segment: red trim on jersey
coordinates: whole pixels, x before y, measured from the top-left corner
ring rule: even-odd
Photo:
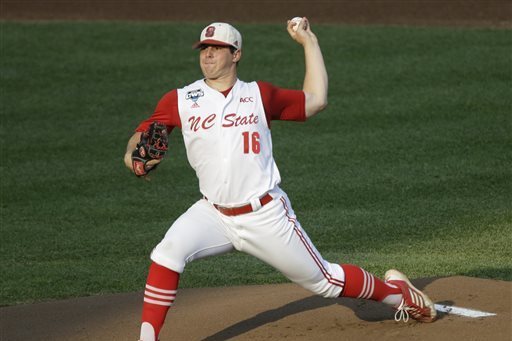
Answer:
[[[220,92],[225,96],[223,97],[227,97],[231,90],[232,90],[233,86],[228,89]]]
[[[301,90],[297,90],[283,89],[275,86],[270,83],[258,81],[257,83],[259,87],[265,112],[269,126],[271,120],[304,121],[306,120],[305,100],[305,93]]]
[[[174,127],[181,127],[181,121],[179,116],[178,105],[177,90],[175,89],[170,91],[163,96],[158,103],[151,117],[140,123],[136,130],[138,132],[146,131],[151,123],[155,121],[161,122],[167,125],[167,129],[169,133],[171,132]]]

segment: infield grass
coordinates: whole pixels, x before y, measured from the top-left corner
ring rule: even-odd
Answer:
[[[352,27],[315,25],[330,77],[329,108],[305,124],[276,122],[272,125],[274,155],[298,218],[326,259],[334,262],[355,263],[380,276],[390,267],[397,267],[412,277],[463,275],[512,280],[511,142],[512,86],[512,42],[510,30],[383,27]],[[190,48],[204,24],[120,23],[23,23],[1,22],[1,265],[2,286],[0,304],[5,305],[68,297],[143,290],[150,252],[175,219],[200,197],[196,179],[187,162],[179,129],[172,133],[170,154],[149,182],[137,179],[125,169],[122,160],[126,143],[137,123],[149,115],[163,93],[201,77],[195,52]],[[241,80],[266,80],[283,87],[301,88],[304,67],[302,49],[291,41],[281,25],[238,25],[244,36],[244,56],[239,68]],[[287,279],[259,261],[238,252],[190,264],[182,277],[181,287],[216,286],[281,282]]]

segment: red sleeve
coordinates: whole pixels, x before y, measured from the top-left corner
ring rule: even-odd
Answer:
[[[270,83],[257,81],[257,83],[260,89],[264,108],[268,121],[273,120],[306,121],[305,104],[305,93],[301,90],[293,90],[278,88]]]
[[[181,127],[181,123],[179,115],[178,107],[177,94],[177,90],[172,90],[164,95],[160,100],[155,109],[154,113],[147,119],[139,124],[135,131],[140,132],[147,130],[147,129],[152,122],[157,121],[161,122],[167,125],[169,133],[175,127]]]

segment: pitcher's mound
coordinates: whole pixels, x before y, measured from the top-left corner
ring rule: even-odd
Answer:
[[[488,280],[467,277],[433,278],[412,281],[418,288],[424,291],[437,303],[496,313],[496,317],[472,318],[450,315],[441,315],[439,320],[431,324],[423,324],[412,321],[406,324],[393,321],[394,312],[390,308],[375,302],[351,299],[326,299],[315,296],[293,284],[195,289],[183,289],[178,292],[176,304],[170,311],[161,334],[161,340],[329,340],[511,340],[511,304],[512,282]],[[90,297],[54,302],[1,308],[1,339],[10,341],[21,340],[82,340],[129,341],[138,339],[142,293],[131,293]]]

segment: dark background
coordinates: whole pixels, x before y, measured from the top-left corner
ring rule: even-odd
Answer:
[[[512,2],[507,0],[396,0],[294,1],[273,1],[269,0],[251,1],[231,1],[227,0],[213,1],[111,1],[97,0],[67,1],[1,0],[0,19],[9,20],[129,20],[186,21],[201,21],[260,22],[282,22],[294,16],[306,16],[314,22],[357,24],[429,25],[448,26],[475,26],[512,27]]]

